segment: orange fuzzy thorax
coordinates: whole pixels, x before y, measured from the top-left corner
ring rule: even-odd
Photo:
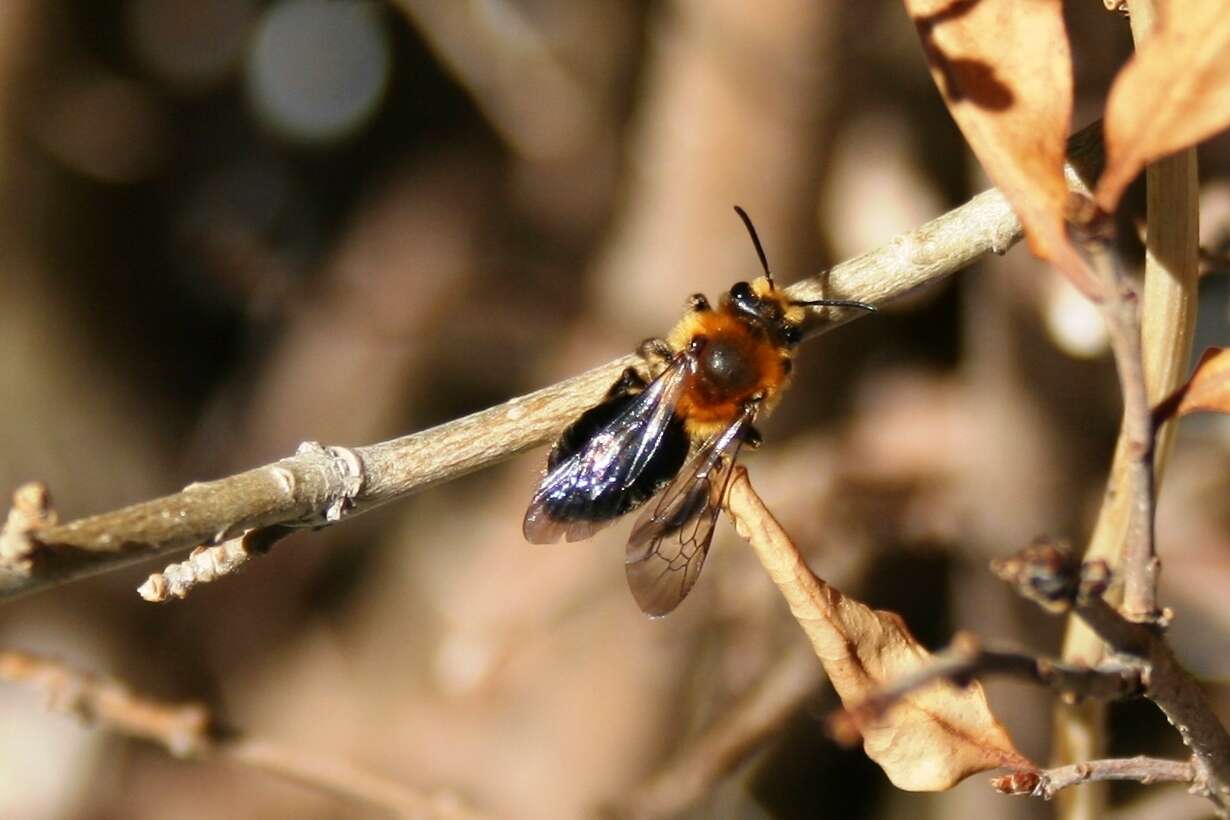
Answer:
[[[685,430],[695,442],[721,432],[737,417],[749,399],[761,397],[761,417],[772,409],[789,379],[787,360],[791,359],[792,349],[775,342],[753,321],[737,312],[730,304],[728,296],[713,310],[690,312],[681,319],[666,338],[672,350],[683,351],[698,336],[702,336],[711,344],[720,343],[737,352],[744,363],[755,375],[748,385],[731,391],[707,378],[703,367],[691,374],[677,405],[677,412],[684,420]],[[762,277],[751,283],[753,292],[764,301],[777,301],[788,323],[801,323],[804,313],[802,308],[789,304],[788,299]]]

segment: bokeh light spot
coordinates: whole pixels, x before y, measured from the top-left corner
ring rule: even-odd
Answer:
[[[289,0],[272,6],[260,22],[251,46],[247,70],[247,86],[251,104],[262,121],[290,138],[313,142],[330,142],[345,138],[360,129],[377,109],[386,89],[391,68],[391,48],[381,9],[372,3],[332,2],[325,0]]]

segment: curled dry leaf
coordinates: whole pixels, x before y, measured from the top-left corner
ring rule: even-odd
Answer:
[[[1230,348],[1209,348],[1202,356],[1189,380],[1154,408],[1154,424],[1160,425],[1170,418],[1183,416],[1199,412],[1230,413]]]
[[[1072,68],[1061,0],[904,0],[917,29],[933,76],[953,117],[987,173],[1008,200],[1024,225],[1031,250],[1063,272],[1088,296],[1096,294],[1093,274],[1067,238],[1064,215],[1068,191],[1063,170],[1066,140],[1072,112]]]
[[[803,628],[845,706],[854,707],[889,682],[927,665],[931,657],[895,613],[873,610],[826,584],[809,570],[795,545],[762,503],[747,479],[746,470],[738,469],[726,502],[739,533],[749,540],[766,569],[785,596],[793,614]],[[941,681],[910,694],[881,717],[862,725],[865,751],[899,788],[916,791],[945,790],[971,774],[1000,767],[1029,770],[1038,768],[1015,748],[1006,730],[994,717],[978,682],[963,688]]]
[[[1117,77],[1110,91],[1105,119],[1107,165],[1096,191],[1097,202],[1106,211],[1114,211],[1125,188],[1148,162],[1190,146],[1230,126],[1230,10],[1224,0],[1173,0],[1160,4],[1159,25]]]

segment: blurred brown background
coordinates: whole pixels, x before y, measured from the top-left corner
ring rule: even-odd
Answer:
[[[97,512],[280,457],[306,439],[355,446],[423,428],[600,364],[670,326],[690,292],[715,294],[759,269],[732,204],[752,213],[779,277],[786,282],[888,241],[987,186],[935,92],[911,25],[899,3],[567,0],[335,0],[3,0],[0,20],[0,489],[41,478],[66,518]],[[166,699],[201,699],[238,727],[429,790],[444,789],[494,817],[569,819],[618,808],[723,818],[1049,817],[1048,805],[993,795],[980,777],[942,796],[897,793],[859,750],[838,748],[821,723],[836,702],[771,583],[723,522],[704,578],[676,615],[650,623],[624,589],[623,525],[586,544],[528,547],[518,527],[544,455],[536,452],[327,531],[295,536],[244,572],[164,607],[142,603],[132,591],[145,575],[129,570],[6,605],[0,627],[4,645],[48,652]],[[1020,248],[804,348],[794,388],[765,428],[766,446],[746,459],[761,494],[808,552],[816,572],[875,605],[895,610],[933,647],[961,628],[1043,653],[1057,653],[1061,621],[1044,617],[990,578],[985,563],[1043,531],[1082,539],[1098,503],[1117,424],[1119,394],[1096,313]],[[0,818],[363,818],[370,811],[242,768],[183,762],[44,713],[28,692],[0,688]],[[1230,574],[1230,429],[1222,418],[1185,421],[1162,499],[1158,536],[1179,653],[1224,705]],[[1225,252],[1230,245],[1230,152],[1224,137],[1203,149],[1205,277],[1197,349],[1228,342]],[[1109,81],[1131,48],[1126,22],[1090,2],[1069,4],[1078,82],[1077,128],[1098,117]],[[714,725],[739,734],[750,697],[777,727],[730,776],[637,790],[674,767]],[[992,703],[1027,755],[1046,757],[1050,696],[1015,684],[991,685]],[[1177,752],[1177,741],[1153,708],[1115,707],[1113,753]],[[1114,793],[1123,816],[1200,816],[1204,803],[1176,792],[1130,786]]]

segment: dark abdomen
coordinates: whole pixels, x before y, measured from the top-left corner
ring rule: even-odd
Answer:
[[[627,488],[613,487],[591,499],[588,493],[575,492],[565,496],[547,498],[544,505],[551,518],[560,521],[586,520],[597,521],[619,517],[638,507],[667,485],[682,467],[689,450],[689,441],[680,417],[672,416],[656,450],[652,454],[643,470]],[[627,407],[636,395],[623,395],[606,400],[587,411],[563,432],[548,457],[548,471],[583,448],[593,436],[603,429]]]

